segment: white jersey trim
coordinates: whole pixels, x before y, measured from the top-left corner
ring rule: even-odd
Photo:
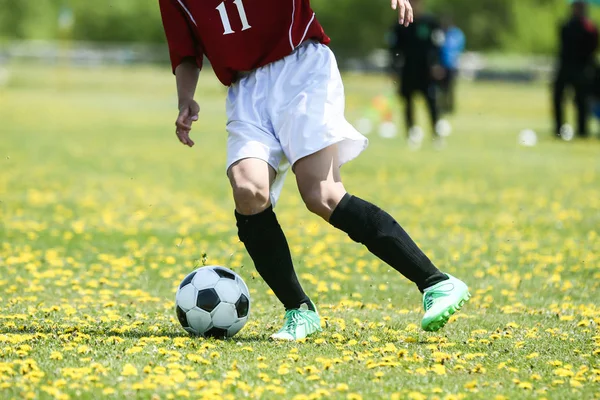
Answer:
[[[303,35],[298,45],[300,45],[304,40],[310,27],[313,22],[315,18],[315,14],[314,12],[310,20],[307,25]]]
[[[293,29],[295,14],[295,4],[296,0],[291,0],[293,4],[291,21],[289,31],[289,38],[291,49],[294,50],[295,48],[293,41],[292,33]]]
[[[179,4],[180,4],[183,9],[187,14],[192,22],[193,22],[196,27],[197,25],[197,24],[194,18],[191,13],[182,1],[183,0],[177,0]]]

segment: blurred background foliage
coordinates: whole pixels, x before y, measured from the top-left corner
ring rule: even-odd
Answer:
[[[71,39],[87,41],[160,43],[164,41],[157,0],[106,0],[99,2],[84,0],[0,0],[0,39]],[[429,9],[439,15],[450,14],[467,35],[469,50],[546,54],[555,50],[557,26],[568,14],[567,0],[487,0],[483,1],[463,0],[427,0]],[[312,4],[320,20],[333,40],[332,47],[347,56],[365,55],[374,48],[385,46],[384,35],[394,21],[394,16],[389,9],[389,0],[313,0]],[[598,10],[594,10],[594,17],[600,17]]]

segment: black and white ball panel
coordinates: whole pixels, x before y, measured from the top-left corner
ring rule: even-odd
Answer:
[[[187,328],[189,327],[189,324],[187,319],[186,312],[178,306],[176,306],[176,315],[182,327]]]
[[[249,310],[249,299],[243,294],[241,294],[238,300],[235,304],[237,314],[238,318],[243,318],[248,316]]]
[[[227,330],[228,337],[232,337],[236,334],[243,328],[247,321],[247,318],[243,318],[232,324]]]
[[[225,329],[214,327],[212,327],[212,328],[205,332],[204,335],[206,337],[210,337],[219,339],[223,339],[227,337],[228,337],[228,331]]]
[[[222,302],[226,302],[231,304],[235,304],[239,299],[241,294],[241,290],[238,284],[235,279],[233,280],[225,278],[218,281],[214,288],[218,294],[219,298]]]
[[[176,299],[176,304],[180,307],[185,311],[188,311],[196,306],[197,290],[193,285],[187,284],[177,292]]]
[[[206,288],[210,288],[214,287],[221,277],[210,268],[199,268],[196,272],[191,282],[199,291]]]
[[[220,278],[222,278],[234,280],[236,279],[236,274],[232,271],[226,268],[222,267],[215,267],[214,266],[213,271],[218,274]]]
[[[203,332],[211,326],[212,320],[210,313],[203,310],[197,308],[193,308],[186,313],[186,316],[189,326],[200,332]]]
[[[248,288],[244,281],[238,276],[237,279],[238,284],[242,293],[246,296],[247,299],[250,299],[249,289]]]
[[[179,288],[181,289],[182,288],[190,283],[192,283],[191,282],[196,274],[197,271],[193,271],[184,278],[180,284]]]
[[[226,329],[230,327],[232,323],[238,321],[237,312],[234,304],[222,302],[211,312],[212,318],[213,326]]]
[[[198,291],[196,302],[196,307],[200,309],[204,310],[210,313],[218,306],[221,301],[215,289],[211,288],[209,289],[205,289]]]

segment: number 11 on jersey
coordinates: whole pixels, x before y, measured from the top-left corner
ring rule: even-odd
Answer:
[[[223,24],[224,30],[224,35],[232,34],[235,33],[231,26],[229,18],[226,7],[226,1],[222,1],[216,9],[219,13]],[[235,0],[232,2],[236,5],[242,24],[242,31],[244,31],[251,28],[248,21],[244,6],[242,0]]]

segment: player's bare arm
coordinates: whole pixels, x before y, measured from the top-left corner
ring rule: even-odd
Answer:
[[[391,0],[391,5],[393,10],[398,10],[399,16],[399,24],[406,26],[413,22],[413,10],[409,0]]]
[[[198,120],[198,114],[200,109],[198,103],[194,100],[194,96],[200,71],[194,59],[190,58],[185,60],[176,68],[175,72],[177,85],[179,114],[176,123],[176,134],[181,143],[190,147],[194,146],[194,142],[190,139],[189,134],[192,128],[192,123]]]

